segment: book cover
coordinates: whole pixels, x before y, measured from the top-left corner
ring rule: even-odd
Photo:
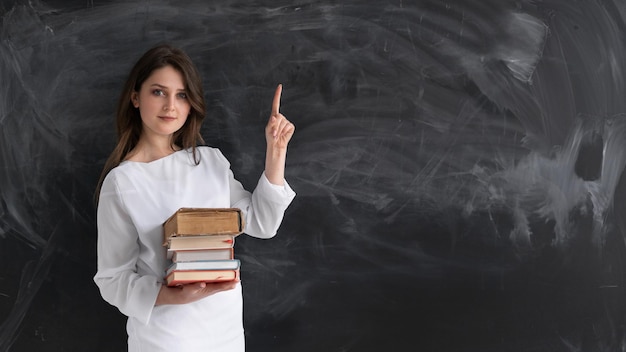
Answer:
[[[174,251],[183,250],[215,249],[232,248],[234,245],[235,236],[231,235],[200,235],[196,236],[189,236],[171,237],[164,246],[168,246],[168,255],[170,258]]]
[[[191,271],[174,271],[165,277],[166,286],[176,286],[196,282],[205,282],[209,283],[214,282],[232,281],[239,277],[239,270],[198,270],[194,271],[190,270]]]
[[[172,237],[181,236],[206,235],[216,235],[220,234],[237,235],[242,234],[244,227],[244,220],[241,210],[237,208],[180,208],[163,223],[164,237],[164,244]]]
[[[167,251],[171,254],[170,259],[174,262],[203,261],[201,260],[221,260],[234,259],[234,248],[224,248],[220,249],[191,250],[185,250]]]
[[[240,265],[240,261],[237,259],[232,259],[228,260],[211,260],[205,261],[183,262],[172,263],[166,270],[166,276],[175,271],[183,271],[216,270],[235,270],[239,269]]]

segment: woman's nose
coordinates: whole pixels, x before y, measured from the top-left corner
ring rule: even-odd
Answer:
[[[174,98],[168,98],[166,101],[164,107],[163,105],[163,110],[166,111],[173,111],[175,108],[175,102]]]

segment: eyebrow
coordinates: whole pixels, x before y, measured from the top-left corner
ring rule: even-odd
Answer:
[[[152,84],[151,83],[150,87],[155,87],[160,88],[165,90],[169,90],[169,88],[160,84],[156,83]],[[187,90],[183,89],[177,89],[178,92],[184,92]]]

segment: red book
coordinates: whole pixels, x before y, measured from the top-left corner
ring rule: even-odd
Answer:
[[[198,270],[176,271],[171,272],[170,274],[166,276],[166,282],[167,286],[176,286],[196,282],[208,282],[206,283],[218,282],[231,281],[239,278],[239,269],[234,270]]]

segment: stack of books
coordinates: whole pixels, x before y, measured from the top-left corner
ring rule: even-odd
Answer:
[[[167,257],[171,260],[171,264],[165,271],[165,281],[168,286],[174,286],[196,282],[215,282],[236,280],[239,276],[240,261],[234,257],[234,243],[235,237],[243,232],[244,222],[241,210],[236,208],[180,208],[163,224],[164,234],[164,245],[167,249]]]

